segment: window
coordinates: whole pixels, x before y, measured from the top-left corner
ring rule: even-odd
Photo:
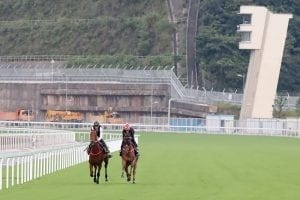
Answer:
[[[88,105],[91,106],[97,106],[97,96],[89,96],[88,99]]]
[[[242,17],[242,24],[250,24],[253,22],[251,21],[252,15],[250,14],[243,14]]]
[[[241,42],[250,42],[251,40],[251,32],[241,32]]]

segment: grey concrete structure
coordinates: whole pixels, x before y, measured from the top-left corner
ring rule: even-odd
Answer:
[[[87,116],[92,113],[100,114],[107,110],[111,107],[115,111],[119,112],[122,117],[127,121],[134,122],[138,122],[140,117],[145,116],[149,116],[151,108],[153,113],[153,117],[163,117],[167,116],[168,110],[168,101],[170,97],[171,86],[167,84],[126,83],[110,83],[100,82],[96,83],[84,82],[69,82],[66,89],[66,82],[17,82],[0,83],[0,111],[13,111],[19,109],[29,109],[35,112],[37,121],[45,121],[45,113],[48,109],[53,110],[59,110],[78,111]],[[204,117],[208,111],[206,105],[201,105],[191,102],[182,103],[174,101],[172,104],[171,114],[174,116],[189,117]]]

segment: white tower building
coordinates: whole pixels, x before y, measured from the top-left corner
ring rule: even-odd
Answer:
[[[276,97],[277,86],[278,82],[282,59],[287,32],[289,19],[292,18],[292,14],[275,14],[269,11],[265,7],[259,6],[240,6],[240,14],[244,22],[238,26],[238,30],[241,34],[241,40],[239,44],[239,49],[247,49],[251,50],[245,87],[242,106],[240,114],[240,119],[255,118],[272,118],[273,105]]]

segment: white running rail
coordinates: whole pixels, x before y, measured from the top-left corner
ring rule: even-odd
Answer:
[[[85,139],[80,143],[75,141],[75,133],[71,131],[56,130],[28,129],[27,130],[21,129],[2,129],[0,131],[0,186],[0,190],[9,188],[15,185],[22,184],[40,177],[54,172],[63,169],[88,161],[88,156],[85,150],[88,145],[87,139],[89,134],[88,132],[79,133],[79,139]],[[119,150],[121,143],[121,134],[113,134],[105,133],[106,142],[111,152]],[[139,139],[136,137],[137,143]]]

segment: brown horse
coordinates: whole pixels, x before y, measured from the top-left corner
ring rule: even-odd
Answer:
[[[100,172],[102,167],[102,163],[104,162],[105,172],[105,181],[108,181],[107,169],[108,163],[108,158],[103,148],[97,139],[97,135],[95,130],[91,130],[90,136],[91,144],[90,142],[89,160],[90,176],[94,178],[94,182],[98,184],[99,184],[99,182]]]
[[[126,173],[128,183],[130,180],[131,182],[131,175],[133,183],[135,183],[135,177],[138,158],[135,154],[133,145],[130,138],[126,137],[125,137],[123,141],[122,152],[122,172],[121,176],[123,179],[125,171]],[[130,171],[129,169],[130,166]]]

